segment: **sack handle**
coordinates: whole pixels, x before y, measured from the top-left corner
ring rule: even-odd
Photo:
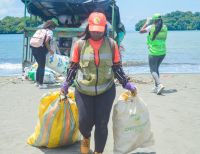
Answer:
[[[59,94],[60,100],[67,100],[68,103],[68,100],[70,97],[66,95],[65,95],[60,92],[60,96]]]

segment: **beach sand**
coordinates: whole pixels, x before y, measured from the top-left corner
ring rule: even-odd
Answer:
[[[149,148],[136,150],[131,154],[200,154],[199,142],[200,134],[200,74],[163,74],[160,79],[166,88],[162,96],[150,92],[153,85],[151,77],[147,74],[143,74],[141,75],[133,75],[138,89],[138,94],[148,106],[152,125],[152,129],[155,139],[155,145]],[[72,146],[54,149],[38,148],[26,144],[27,139],[34,131],[37,119],[37,114],[40,97],[46,92],[53,91],[60,88],[53,88],[42,90],[36,87],[29,81],[23,81],[15,77],[0,77],[0,150],[0,154],[79,154],[79,143]],[[104,154],[112,154],[113,143],[112,130],[112,114],[111,116],[109,126],[109,134]],[[117,96],[115,102],[122,91],[121,86],[117,86]],[[94,144],[92,141],[92,149]]]

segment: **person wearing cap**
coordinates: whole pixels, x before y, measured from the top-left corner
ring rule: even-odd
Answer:
[[[74,82],[75,88],[75,97],[78,108],[79,114],[79,128],[83,138],[81,142],[80,151],[83,154],[88,154],[90,149],[90,142],[91,132],[94,125],[95,127],[94,140],[95,143],[94,154],[98,154],[103,153],[107,138],[108,133],[108,129],[107,127],[108,123],[113,102],[115,98],[116,94],[116,89],[114,81],[114,76],[117,78],[124,88],[129,90],[134,93],[136,93],[136,88],[133,83],[129,82],[122,68],[120,61],[120,56],[117,44],[114,40],[106,36],[106,25],[107,21],[105,15],[99,12],[92,12],[89,16],[84,38],[79,40],[75,43],[73,51],[71,55],[71,60],[70,65],[68,69],[66,80],[63,84],[61,88],[61,93],[68,94],[68,89]]]
[[[45,36],[44,41],[41,47],[35,47],[31,46],[32,52],[33,55],[35,59],[38,64],[38,67],[36,73],[36,81],[35,85],[39,87],[41,89],[47,88],[47,86],[43,84],[44,74],[45,70],[46,56],[49,51],[50,54],[54,54],[54,51],[53,51],[51,46],[53,38],[53,30],[58,26],[58,22],[57,19],[53,18],[53,19],[46,21],[46,22],[42,28],[42,29],[37,30],[41,33],[46,33],[44,34]]]
[[[163,24],[163,21],[161,15],[158,13],[157,13],[153,15],[152,20],[153,24],[149,26],[150,18],[147,18],[147,20],[143,26],[140,30],[140,33],[148,33],[147,39],[147,43],[149,51],[149,65],[151,74],[155,82],[155,86],[152,91],[158,94],[161,94],[164,88],[165,87],[161,84],[160,79],[159,67],[165,57],[166,53],[166,45],[167,33],[167,29],[166,25]]]

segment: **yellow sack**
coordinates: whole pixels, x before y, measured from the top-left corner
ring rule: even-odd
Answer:
[[[69,145],[74,143],[79,140],[80,134],[79,136],[78,117],[78,110],[76,105],[74,96],[74,92],[70,91],[69,92],[67,96],[67,99],[61,99],[60,92],[56,91],[57,92],[53,92],[49,93],[42,97],[39,107],[39,114],[38,112],[39,119],[35,129],[35,132],[28,138],[27,143],[34,146],[40,147],[44,147],[53,148],[65,145]]]

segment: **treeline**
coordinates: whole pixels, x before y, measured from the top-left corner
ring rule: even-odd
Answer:
[[[176,11],[167,14],[162,17],[165,25],[167,25],[168,29],[169,30],[173,31],[174,30],[200,30],[200,12],[193,13],[189,11],[187,12]],[[146,20],[146,19],[139,21],[135,26],[135,30],[138,31],[139,31],[141,27],[142,27]]]
[[[18,34],[23,33],[24,27],[24,22],[25,20],[28,26],[32,25],[34,26],[38,25],[42,23],[40,19],[36,21],[37,20],[30,20],[30,18],[26,18],[26,20],[23,16],[22,18],[18,17],[12,17],[8,16],[6,17],[1,20],[0,21],[0,34]]]
[[[170,30],[200,30],[200,12],[193,13],[189,11],[187,12],[176,11],[167,14],[163,16],[163,20],[166,25],[167,25],[169,31]],[[16,34],[23,33],[24,26],[24,22],[26,19],[27,26],[36,26],[42,23],[40,19],[36,20],[38,21],[32,20],[29,19],[31,18],[27,18],[13,17],[8,16],[0,20],[0,34]],[[135,26],[135,30],[138,31],[139,31],[141,27],[142,27],[146,20],[146,19],[139,21]]]

